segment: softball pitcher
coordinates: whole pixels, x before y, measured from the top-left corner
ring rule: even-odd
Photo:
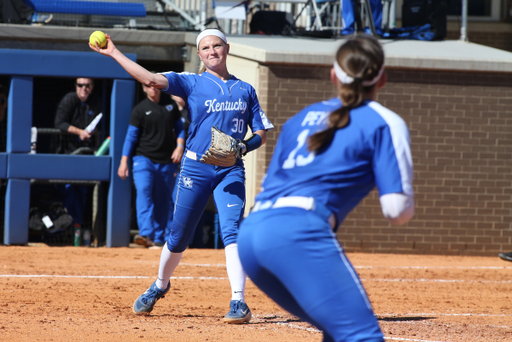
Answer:
[[[266,141],[266,130],[273,128],[260,107],[255,91],[252,86],[229,74],[226,63],[229,47],[226,37],[223,32],[217,29],[206,29],[199,34],[196,41],[199,58],[204,63],[203,72],[199,74],[170,72],[162,74],[153,74],[129,59],[116,49],[109,36],[106,49],[90,46],[94,50],[113,58],[132,76],[144,84],[160,89],[164,92],[183,98],[187,102],[190,123],[185,155],[182,160],[171,235],[162,251],[159,269],[158,278],[145,293],[136,300],[133,307],[135,313],[151,312],[157,300],[163,297],[170,290],[170,278],[181,259],[183,251],[187,248],[193,237],[195,229],[212,193],[218,210],[221,234],[225,248],[227,270],[232,290],[230,310],[223,320],[228,323],[242,323],[250,320],[251,312],[244,299],[246,277],[239,260],[236,241],[245,203],[245,172],[242,159],[238,160],[233,167],[220,167],[202,163],[200,159],[210,146],[212,125],[241,142],[245,136],[249,126],[254,134],[242,143],[244,154],[261,146]]]
[[[252,212],[242,223],[238,241],[239,254],[243,267],[253,282],[278,304],[293,314],[324,331],[324,341],[365,342],[384,341],[369,300],[357,275],[338,242],[334,232],[350,211],[376,186],[380,194],[380,200],[384,216],[395,224],[402,224],[411,219],[414,209],[412,182],[412,164],[408,127],[398,115],[374,101],[378,89],[384,86],[386,79],[384,71],[384,53],[377,40],[369,36],[356,36],[344,43],[337,52],[331,75],[331,81],[337,85],[338,97],[310,105],[289,120],[283,127],[263,184]]]

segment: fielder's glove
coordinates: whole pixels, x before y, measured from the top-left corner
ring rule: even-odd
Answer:
[[[242,158],[242,152],[244,145],[238,140],[224,133],[216,127],[211,127],[211,133],[212,139],[210,148],[206,152],[199,160],[203,163],[217,166],[228,167],[233,166],[238,160]]]

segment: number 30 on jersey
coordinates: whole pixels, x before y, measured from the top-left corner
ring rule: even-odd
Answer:
[[[233,119],[234,127],[230,130],[234,133],[243,133],[244,129],[244,120],[242,119],[235,118]]]

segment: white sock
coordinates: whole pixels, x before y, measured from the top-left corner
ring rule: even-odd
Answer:
[[[238,252],[237,244],[233,243],[225,247],[226,264],[228,277],[231,285],[232,295],[231,300],[240,300],[245,303],[244,296],[246,280],[246,274],[242,267],[239,257]]]
[[[167,247],[167,242],[162,249],[159,267],[158,278],[156,282],[156,286],[161,289],[166,289],[170,279],[174,271],[178,265],[182,257],[183,252],[179,253],[171,253]]]

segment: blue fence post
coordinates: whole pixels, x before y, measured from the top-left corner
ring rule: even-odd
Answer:
[[[9,179],[7,184],[6,195],[6,208],[4,220],[5,224],[4,229],[4,243],[8,245],[28,244],[28,228],[30,204],[30,180],[14,179]]]
[[[7,153],[26,153],[30,152],[30,144],[32,120],[33,86],[33,77],[25,76],[13,76],[11,79],[8,99],[7,128]]]
[[[125,247],[129,245],[130,236],[131,208],[131,183],[130,178],[124,181],[117,175],[117,171],[122,154],[122,149],[129,122],[134,100],[135,82],[126,80],[115,80],[112,91],[111,104],[111,123],[110,127],[111,141],[109,151],[112,160],[111,175],[108,198],[107,225],[107,230],[106,243],[107,247]]]
[[[30,128],[32,125],[32,109],[33,77],[23,76],[14,76],[11,78],[10,89],[8,98],[7,156],[7,160],[9,163],[10,153],[28,153],[30,150]],[[30,202],[30,180],[24,179],[9,179],[5,199],[4,234],[4,244],[24,244],[28,243],[28,229]],[[9,170],[7,168],[7,177],[11,178]]]

